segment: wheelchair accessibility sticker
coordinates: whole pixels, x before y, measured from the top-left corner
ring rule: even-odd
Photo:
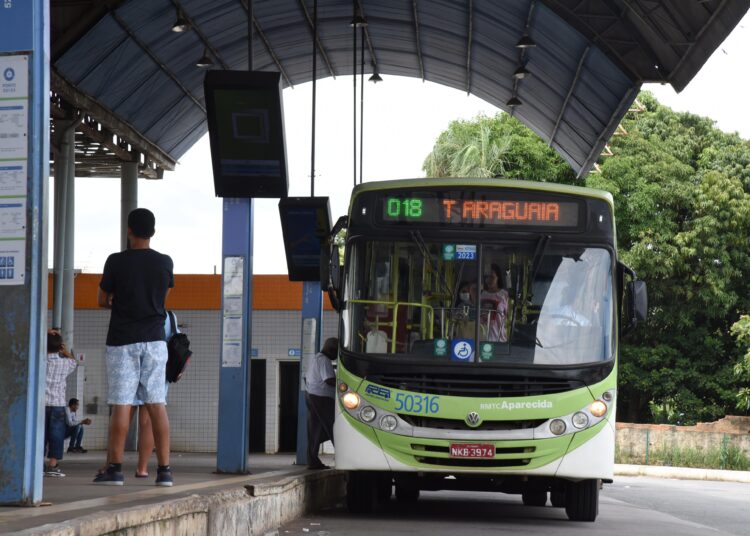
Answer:
[[[475,351],[473,339],[452,339],[451,361],[469,362],[473,361]]]

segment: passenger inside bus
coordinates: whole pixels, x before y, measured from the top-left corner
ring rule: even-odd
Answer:
[[[484,275],[484,287],[480,295],[481,321],[483,325],[488,326],[488,340],[491,342],[507,342],[507,333],[506,320],[508,308],[509,296],[508,291],[502,288],[502,272],[497,264],[492,263]]]

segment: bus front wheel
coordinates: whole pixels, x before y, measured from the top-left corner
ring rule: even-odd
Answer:
[[[529,490],[522,492],[522,501],[525,506],[531,506],[542,507],[546,505],[547,501],[547,494],[546,490]]]
[[[561,508],[565,506],[565,494],[564,490],[557,489],[553,489],[550,493],[550,501],[553,507]]]
[[[360,471],[351,471],[348,473],[347,486],[347,492],[346,501],[348,510],[353,513],[371,513],[375,508],[377,497],[376,481],[372,473]]]
[[[418,501],[420,493],[420,489],[418,480],[416,476],[404,475],[396,477],[395,482],[395,490],[397,501],[403,504],[411,504]]]
[[[568,518],[572,521],[579,521],[592,522],[596,519],[598,512],[600,480],[596,479],[590,479],[577,482],[569,482],[566,487],[565,494],[565,508]]]

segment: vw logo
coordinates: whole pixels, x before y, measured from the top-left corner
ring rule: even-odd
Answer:
[[[477,412],[473,411],[467,414],[465,421],[468,426],[472,427],[476,427],[481,423],[481,419],[479,414]]]

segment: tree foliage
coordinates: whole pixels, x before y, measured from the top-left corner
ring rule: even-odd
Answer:
[[[428,177],[492,177],[515,178],[553,182],[571,182],[575,180],[575,175],[570,167],[554,150],[550,148],[533,132],[516,119],[504,113],[499,113],[493,117],[479,116],[472,121],[460,120],[451,122],[447,130],[439,136],[432,151],[425,160],[423,168]]]
[[[734,368],[734,373],[735,377],[740,383],[740,389],[736,396],[737,402],[736,407],[741,410],[746,412],[750,411],[750,316],[746,315],[742,315],[738,321],[732,327],[731,333],[736,337],[738,344],[746,349],[745,353],[740,358]]]
[[[613,156],[600,158],[601,172],[589,174],[585,185],[611,192],[615,200],[619,257],[649,284],[649,317],[645,325],[623,341],[621,348],[619,406],[620,418],[638,422],[660,419],[685,423],[720,418],[736,406],[738,393],[745,393],[746,404],[737,407],[746,412],[750,411],[750,393],[746,386],[750,376],[750,365],[733,339],[731,330],[742,314],[750,312],[750,144],[737,135],[719,131],[712,120],[687,113],[678,113],[660,104],[650,93],[642,92],[639,98],[646,111],[628,114],[621,124],[628,134],[610,139]],[[465,148],[495,146],[503,150],[495,153],[501,164],[487,167],[488,174],[580,185],[570,168],[537,135],[504,113],[491,118],[479,117],[473,121],[454,121],[440,136],[424,164],[428,176],[459,176],[466,167],[454,165],[470,154]],[[480,132],[488,132],[489,142],[481,140]]]

